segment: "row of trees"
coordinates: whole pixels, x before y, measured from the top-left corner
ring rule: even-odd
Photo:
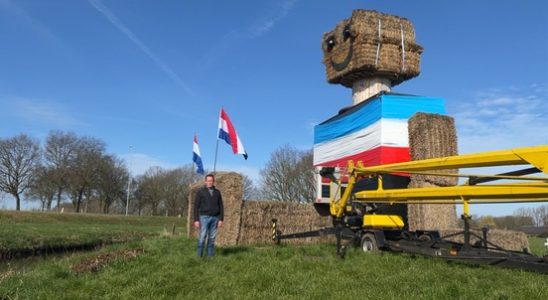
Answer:
[[[106,153],[106,146],[103,141],[90,137],[81,137],[69,132],[53,131],[47,135],[43,148],[38,141],[24,134],[0,140],[0,190],[13,196],[16,202],[16,209],[20,211],[22,198],[40,202],[42,210],[60,209],[68,204],[77,212],[88,211],[107,213],[123,213],[127,208],[131,214],[172,215],[182,214],[186,209],[186,199],[191,184],[203,179],[195,173],[192,164],[171,170],[155,167],[150,168],[146,173],[132,180],[128,195],[128,184],[130,173],[122,160],[114,155]],[[260,187],[256,187],[251,179],[244,175],[244,200],[265,199],[282,201],[309,202],[314,199],[314,183],[311,151],[300,151],[286,144],[273,152],[269,161],[260,172]],[[128,199],[131,205],[126,207]]]
[[[95,138],[78,136],[71,132],[53,131],[47,135],[43,148],[38,141],[24,134],[0,140],[0,190],[13,196],[16,202],[16,209],[20,210],[21,200],[25,199],[39,202],[42,210],[58,209],[67,205],[77,212],[83,211],[109,213],[124,213],[127,208],[130,214],[147,215],[178,215],[187,212],[187,200],[191,184],[201,181],[202,177],[195,173],[193,166],[189,164],[175,169],[152,167],[142,175],[132,179],[128,196],[128,182],[130,174],[123,161],[114,155],[106,153],[106,147],[104,142]],[[272,200],[304,203],[313,201],[315,197],[315,188],[312,151],[301,151],[288,145],[284,145],[273,152],[266,164],[260,171],[259,187],[256,187],[250,177],[244,176],[244,200]],[[548,204],[533,208],[521,208],[515,211],[513,215],[500,217],[484,216],[473,219],[477,226],[488,226],[496,228],[518,229],[525,226],[548,226]]]
[[[123,187],[129,177],[129,173],[123,162],[115,156],[106,153],[105,143],[97,139],[89,137],[79,137],[72,133],[53,131],[47,137],[43,149],[38,141],[24,134],[5,139],[0,139],[0,190],[12,195],[16,201],[16,209],[20,211],[21,197],[41,202],[42,209],[50,210],[55,201],[58,208],[66,197],[71,200],[76,212],[80,211],[83,201],[93,199],[97,200],[103,211],[107,213],[112,204],[124,197]]]
[[[494,228],[518,230],[524,227],[535,227],[548,226],[548,205],[542,205],[542,206],[526,208],[520,208],[514,211],[513,215],[496,217],[488,215],[472,218],[473,222],[472,225],[478,227],[487,226]]]

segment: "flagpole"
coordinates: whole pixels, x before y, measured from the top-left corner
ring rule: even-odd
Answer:
[[[217,138],[215,152],[214,165],[213,172],[214,176],[216,172],[216,166],[218,150],[219,138],[219,129],[221,128],[220,124],[221,120],[221,116],[222,106],[221,109],[219,112],[219,125],[217,129],[217,135],[216,133]]]

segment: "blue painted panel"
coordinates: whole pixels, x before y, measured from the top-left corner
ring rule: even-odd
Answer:
[[[345,112],[335,116],[320,124],[315,126],[314,131],[314,144],[316,144],[343,136],[369,126],[383,118],[394,119],[408,119],[417,112],[445,114],[445,101],[441,98],[394,94],[382,94],[357,105]]]

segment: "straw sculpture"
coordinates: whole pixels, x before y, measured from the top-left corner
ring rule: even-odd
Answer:
[[[420,71],[420,56],[423,49],[415,40],[415,32],[412,23],[407,19],[370,10],[354,10],[351,17],[342,21],[330,32],[324,33],[322,41],[322,47],[324,55],[323,62],[326,68],[328,83],[339,84],[350,88],[356,80],[369,77],[382,77],[389,78],[393,86],[419,75]]]

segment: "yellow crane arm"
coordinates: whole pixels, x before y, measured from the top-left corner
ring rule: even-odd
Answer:
[[[502,184],[442,187],[433,187],[402,189],[378,190],[367,190],[354,193],[354,201],[359,201],[375,203],[402,203],[409,204],[413,203],[424,204],[434,204],[463,203],[464,198],[470,203],[498,203],[521,202],[541,202],[548,201],[548,183],[529,183],[525,184]]]
[[[437,158],[400,163],[388,164],[370,167],[356,168],[357,173],[368,174],[374,174],[390,172],[408,172],[465,168],[486,167],[530,164],[537,168],[548,175],[548,145],[541,146],[518,148],[509,150],[495,151]]]
[[[499,203],[522,202],[543,202],[548,201],[548,176],[545,181],[541,177],[528,178],[524,177],[520,178],[525,183],[513,183],[482,185],[466,185],[447,187],[438,187],[382,190],[382,174],[388,173],[401,172],[419,173],[429,171],[452,169],[520,165],[530,165],[548,175],[548,145],[539,146],[446,157],[367,167],[363,167],[359,161],[356,168],[352,161],[348,161],[348,181],[346,189],[341,198],[336,201],[334,196],[330,202],[330,211],[331,215],[338,218],[342,217],[349,199],[354,195],[354,201],[376,203],[393,203],[442,204],[463,203],[466,209],[470,203]],[[353,195],[353,188],[357,178],[379,175],[378,190],[369,190],[357,192]],[[489,177],[500,179],[519,179],[513,176],[487,175]],[[440,177],[445,174],[435,174]]]

